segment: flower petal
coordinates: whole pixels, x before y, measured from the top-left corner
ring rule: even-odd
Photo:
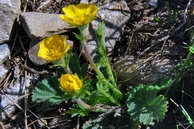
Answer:
[[[75,92],[79,90],[83,87],[83,83],[82,82],[77,75],[71,74],[66,74],[62,75],[59,79],[59,83],[60,81],[61,86],[60,86],[62,90],[70,92]]]
[[[95,4],[89,4],[81,3],[77,5],[71,5],[67,6],[62,9],[64,13],[64,15],[60,15],[59,17],[66,22],[72,25],[77,26],[81,26],[85,25],[89,23],[96,18],[97,13],[98,9]]]
[[[64,8],[62,10],[66,17],[73,18],[75,17],[76,13],[75,14],[76,10],[76,9],[74,5],[69,5]]]
[[[53,35],[53,36],[46,38],[39,42],[39,47],[38,56],[48,61],[53,61],[61,59],[64,55],[64,54],[68,52],[68,51],[71,47],[71,45],[67,43],[66,38],[66,37],[59,35]]]

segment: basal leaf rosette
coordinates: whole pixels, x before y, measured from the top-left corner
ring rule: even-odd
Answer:
[[[168,106],[168,102],[166,97],[162,95],[158,95],[158,93],[162,88],[156,85],[140,85],[136,87],[129,93],[127,103],[128,110],[127,110],[132,119],[136,121],[145,125],[154,125],[155,123],[160,121],[163,120],[167,111]]]
[[[91,4],[81,3],[77,5],[69,5],[63,8],[62,10],[64,14],[59,16],[61,19],[70,24],[74,26],[81,26],[85,25],[89,23],[96,18],[97,13],[98,9],[96,5],[95,4]]]
[[[70,49],[73,46],[71,45],[67,42],[67,41],[66,37],[59,35],[53,35],[53,36],[46,38],[39,42],[39,48],[38,55],[39,57],[48,61],[54,61],[59,60],[64,57],[65,53],[67,53]]]
[[[65,100],[66,98],[64,96],[64,92],[60,90],[59,85],[58,79],[55,77],[50,77],[47,79],[45,79],[39,82],[38,82],[37,86],[32,92],[32,101],[35,102],[39,103],[44,102],[48,102],[48,103],[53,105],[55,104],[59,104]]]
[[[83,86],[83,82],[81,81],[77,75],[71,74],[63,74],[59,79],[60,84],[60,88],[64,91],[71,92],[69,93],[74,93],[80,91],[80,90]]]

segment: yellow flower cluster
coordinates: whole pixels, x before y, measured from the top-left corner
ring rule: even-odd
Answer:
[[[98,10],[95,4],[89,4],[81,3],[77,5],[70,5],[63,8],[64,15],[60,15],[60,18],[72,25],[79,26],[85,25],[89,23],[96,18],[96,15]],[[55,61],[61,59],[64,55],[71,47],[71,45],[67,43],[66,39],[64,36],[58,35],[53,35],[53,36],[46,38],[41,41],[40,40],[39,47],[38,56],[48,61]]]
[[[72,47],[71,45],[67,43],[66,37],[59,35],[53,35],[53,36],[46,38],[41,41],[40,40],[39,47],[38,56],[48,61],[55,61],[61,59],[64,55],[64,54],[68,52],[68,50]]]
[[[87,4],[81,3],[77,5],[71,5],[67,6],[62,9],[64,13],[60,15],[60,18],[66,22],[74,26],[81,26],[85,25],[89,23],[96,18],[97,13],[98,9],[96,5],[92,4]],[[53,36],[46,38],[39,42],[39,47],[38,56],[48,61],[55,61],[60,59],[64,57],[64,56],[69,50],[72,46],[71,45],[67,43],[66,37],[59,35],[53,35]],[[60,84],[61,89],[65,91],[71,92],[75,92],[80,90],[83,86],[83,84],[82,82],[77,75],[71,74],[64,74],[59,78]]]
[[[70,92],[74,92],[78,91],[83,87],[83,83],[82,82],[77,75],[71,74],[65,74],[61,76],[59,80],[61,85],[62,86],[60,86],[62,90]]]
[[[65,15],[60,15],[60,18],[66,22],[72,25],[77,26],[81,26],[85,25],[89,23],[96,18],[97,13],[98,9],[96,5],[92,4],[89,4],[81,3],[77,5],[69,5],[63,8],[62,10],[64,14]]]

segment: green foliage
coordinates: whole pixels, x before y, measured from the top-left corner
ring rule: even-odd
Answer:
[[[115,88],[117,84],[116,85],[116,81],[113,73],[112,70],[107,53],[105,45],[105,27],[104,23],[100,23],[98,29],[97,28],[96,33],[98,41],[97,54],[98,58],[97,63],[96,61],[97,66],[103,74],[106,79],[113,85],[114,85]]]
[[[71,70],[73,73],[77,73],[79,77],[84,78],[84,77],[86,74],[88,66],[87,64],[82,64],[81,66],[79,59],[79,57],[77,55],[73,54],[72,55],[70,58],[69,66]]]
[[[53,66],[60,66],[64,68],[69,68],[69,63],[71,55],[72,52],[70,50],[69,52],[65,54],[63,59],[51,62],[55,65]]]
[[[103,93],[102,95],[101,92],[96,89],[95,85],[98,85],[95,79],[94,80],[90,80],[86,79],[85,84],[85,89],[87,90],[84,90],[89,92],[87,93],[81,94],[83,95],[79,97],[81,98],[87,102],[89,104],[93,106],[95,106],[97,104],[104,104],[111,103],[108,101],[110,100],[105,97],[104,97]]]
[[[100,98],[103,98],[100,100],[105,99],[103,100],[105,103],[109,103],[111,102],[115,104],[119,104],[118,103],[115,99],[115,97],[114,99],[112,95],[111,94],[111,90],[108,85],[107,86],[105,81],[104,83],[101,81],[102,82],[98,81],[96,85],[97,87],[97,92],[99,92],[99,94],[104,95]],[[110,102],[109,101],[110,99]]]
[[[72,117],[76,116],[83,117],[87,116],[88,114],[88,113],[92,112],[81,105],[75,104],[77,105],[72,105],[74,106],[65,113],[69,113],[72,114]]]
[[[59,87],[59,83],[57,79],[58,78],[52,77],[48,78],[50,79],[45,79],[38,83],[38,86],[33,90],[32,95],[33,93],[32,97],[32,101],[39,103],[42,102],[47,102],[51,104],[58,104],[62,102],[66,99],[64,94],[65,93],[61,91]]]
[[[157,122],[161,120],[165,117],[165,113],[167,112],[168,102],[166,98],[162,95],[157,95],[157,94],[161,89],[162,88],[158,86],[146,85],[140,85],[132,90],[129,94],[127,102],[128,112],[132,119],[146,125],[154,125],[155,121]]]
[[[76,38],[81,41],[85,39],[84,38],[82,35],[75,33],[73,33]]]
[[[161,22],[161,18],[160,17],[156,17],[155,16],[154,21],[160,23]]]
[[[84,36],[84,31],[87,30],[88,26],[89,25],[86,25],[82,26],[78,28],[79,32],[79,34],[75,33],[73,33],[76,38],[80,41],[82,46],[84,45],[86,38],[85,34]]]
[[[98,78],[97,87],[97,91],[101,93],[105,97],[113,103],[116,104],[118,104],[118,102],[122,95],[122,93],[118,90],[116,80],[112,71],[112,69],[108,58],[106,49],[105,44],[105,26],[103,22],[101,23],[100,23],[97,30],[96,29],[96,33],[98,44],[97,51],[96,64],[99,69],[99,72],[97,72],[97,80]]]

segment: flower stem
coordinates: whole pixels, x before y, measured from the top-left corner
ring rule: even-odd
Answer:
[[[85,58],[89,63],[91,67],[96,73],[99,77],[101,81],[104,81],[107,86],[109,86],[117,95],[121,96],[122,94],[121,92],[108,81],[106,80],[103,74],[98,68],[94,62],[93,59],[89,53],[87,48],[86,45],[86,35],[85,37],[84,32],[86,28],[84,29],[83,28],[79,29],[80,31],[80,39],[79,37],[82,47],[82,51],[81,51]],[[115,104],[119,105],[117,101],[111,96],[112,97],[107,97],[110,101],[111,102]],[[110,96],[111,95],[104,94],[106,96]],[[102,92],[101,93],[103,94]]]

